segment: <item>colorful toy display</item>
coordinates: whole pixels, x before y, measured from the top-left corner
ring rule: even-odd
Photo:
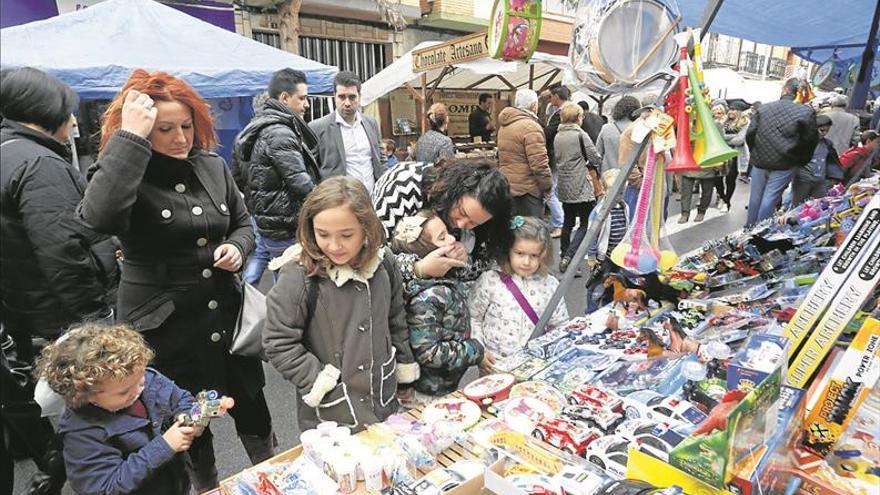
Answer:
[[[221,483],[223,493],[380,493],[392,495],[548,494],[702,493],[747,495],[769,493],[875,494],[880,478],[880,450],[876,445],[880,413],[880,314],[875,243],[880,236],[869,226],[880,223],[876,176],[782,214],[751,229],[713,240],[657,279],[657,283],[688,282],[674,304],[655,305],[648,292],[658,293],[646,276],[625,278],[622,290],[643,287],[646,308],[639,307],[640,293],[630,309],[611,303],[527,344],[523,351],[494,363],[505,372],[477,378],[453,394],[391,417],[358,433],[329,422],[302,433],[299,447]],[[807,375],[808,389],[783,385],[789,356],[820,355],[834,345],[823,365]],[[840,284],[836,292],[816,289],[830,280]],[[219,399],[205,392],[201,403]],[[796,340],[801,349],[789,352]]]

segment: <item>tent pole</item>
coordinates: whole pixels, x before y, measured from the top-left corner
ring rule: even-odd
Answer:
[[[427,73],[423,72],[421,75],[422,112],[421,121],[421,134],[427,132],[428,125],[427,120],[427,114],[429,105],[427,95]]]
[[[534,82],[534,65],[530,64],[529,67],[529,73],[528,88],[531,89],[535,89],[533,88]]]
[[[440,74],[434,82],[426,97],[427,100],[431,100],[433,97],[439,85],[447,74],[449,73],[451,69],[450,66],[444,66]]]
[[[608,216],[611,209],[617,201],[624,189],[628,176],[635,167],[641,155],[651,141],[649,134],[636,146],[634,151],[625,164],[620,167],[620,173],[612,186],[607,192],[601,208],[598,210],[595,221],[590,222],[587,232],[578,248],[555,291],[530,335],[530,340],[541,334],[549,321],[556,308],[563,298],[586,254],[589,247],[597,238],[601,227]],[[707,4],[702,23],[702,32],[706,34],[724,0],[712,0]],[[668,76],[664,88],[658,95],[657,104],[662,106],[667,94],[676,87],[677,77]]]
[[[851,111],[865,108],[868,91],[870,84],[870,76],[875,59],[877,41],[878,23],[880,20],[880,2],[878,2],[875,9],[871,26],[863,54],[859,73],[856,79],[847,109]]]

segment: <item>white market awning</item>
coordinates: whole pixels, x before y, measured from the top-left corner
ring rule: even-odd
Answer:
[[[479,91],[511,90],[517,88],[527,88],[531,77],[534,88],[540,88],[550,81],[562,79],[561,74],[570,67],[568,57],[540,52],[536,52],[528,63],[518,62],[506,62],[490,58],[486,58],[450,66],[437,86],[438,89],[472,90]],[[362,87],[361,105],[366,106],[394,90],[402,87],[407,83],[418,85],[422,74],[412,72],[412,52],[442,43],[438,41],[422,42],[364,83]],[[443,73],[443,69],[427,71],[428,88],[433,87],[437,79]]]

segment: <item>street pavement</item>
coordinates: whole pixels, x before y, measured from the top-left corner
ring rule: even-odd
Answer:
[[[692,221],[682,225],[678,224],[679,213],[678,193],[671,199],[666,227],[671,233],[668,238],[678,254],[687,253],[701,246],[704,242],[721,237],[742,227],[746,218],[745,206],[748,201],[748,185],[738,181],[731,212],[723,213],[712,207],[703,222],[696,224]],[[293,447],[299,443],[299,432],[296,419],[296,406],[293,389],[271,366],[264,364],[266,375],[265,393],[272,416],[274,428],[279,441],[279,452]],[[246,454],[236,435],[231,418],[222,418],[212,422],[217,463],[221,479],[249,467]],[[576,278],[566,292],[565,300],[571,315],[582,314],[585,300],[585,278]],[[31,461],[20,461],[16,463],[14,493],[20,493],[35,467]],[[265,293],[272,285],[272,276],[267,272],[263,277],[259,286]],[[463,381],[472,380],[477,374],[472,370]],[[73,494],[68,484],[64,489],[64,494]],[[558,241],[554,240],[554,252],[558,252]],[[554,260],[554,271],[559,260]],[[699,198],[694,195],[694,205]],[[691,219],[696,214],[692,212]]]

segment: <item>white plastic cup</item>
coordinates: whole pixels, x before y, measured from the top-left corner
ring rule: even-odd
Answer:
[[[348,457],[339,457],[334,463],[334,468],[338,485],[339,492],[344,494],[353,493],[357,488],[357,463],[352,459]]]
[[[317,425],[316,430],[323,435],[329,435],[332,431],[336,429],[338,425],[337,422],[331,421],[326,421]]]
[[[359,464],[363,473],[365,483],[365,487],[368,492],[372,494],[380,494],[384,486],[383,475],[383,464],[381,460],[375,457],[367,457]]]
[[[310,429],[301,433],[300,440],[303,450],[303,454],[307,456],[317,463],[319,456],[317,449],[322,437],[321,433],[314,429]]]

